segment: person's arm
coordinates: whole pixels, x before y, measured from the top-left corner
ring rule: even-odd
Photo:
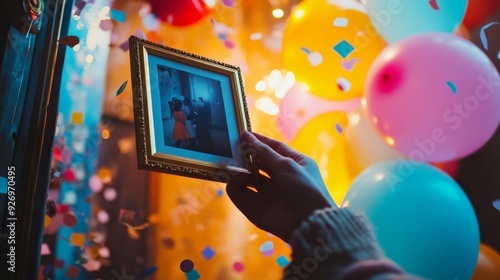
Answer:
[[[230,181],[227,186],[227,194],[239,210],[256,226],[277,236],[292,246],[292,262],[285,270],[282,278],[291,280],[304,279],[336,279],[340,280],[387,279],[402,277],[396,279],[412,279],[397,266],[384,258],[384,254],[375,240],[370,224],[364,217],[347,209],[339,209],[331,197],[324,183],[317,165],[312,159],[292,149],[286,144],[255,133],[244,132],[242,136],[242,147],[257,158],[259,168],[268,174],[270,178],[264,177],[257,183],[251,183],[258,191],[247,188],[248,182]]]

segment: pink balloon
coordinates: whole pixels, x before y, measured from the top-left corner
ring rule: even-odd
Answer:
[[[360,98],[354,98],[344,101],[337,101],[325,99],[312,94],[304,90],[300,84],[296,83],[287,93],[280,103],[280,108],[278,116],[278,127],[287,140],[293,140],[302,127],[310,121],[321,114],[337,111],[347,112],[351,112],[357,109],[360,104]]]
[[[462,158],[476,151],[490,139],[500,123],[500,76],[492,63],[482,51],[470,42],[454,35],[441,33],[429,33],[410,37],[390,45],[382,51],[372,64],[367,77],[365,91],[368,112],[370,119],[388,143],[392,143],[399,151],[413,160],[431,162],[442,162]]]

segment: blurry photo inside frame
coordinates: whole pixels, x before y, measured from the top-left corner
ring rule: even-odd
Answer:
[[[138,161],[138,167],[142,169],[214,181],[227,182],[231,179],[254,180],[258,175],[258,170],[251,152],[241,149],[240,136],[245,130],[251,131],[250,122],[245,98],[241,70],[237,67],[131,36],[129,40],[133,99]]]

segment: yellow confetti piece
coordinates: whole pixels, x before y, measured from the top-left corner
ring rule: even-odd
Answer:
[[[92,246],[87,249],[88,254],[92,257],[90,258],[96,259],[99,255],[99,246]]]
[[[70,244],[74,246],[83,247],[85,240],[85,235],[81,233],[72,233],[70,237]]]
[[[73,112],[71,116],[71,123],[78,125],[81,125],[83,122],[83,113],[81,112]]]
[[[103,167],[101,167],[97,172],[97,176],[100,178],[103,183],[107,183],[111,182],[112,178],[112,174],[109,168]]]
[[[48,215],[45,215],[44,224],[44,228],[47,228],[50,224],[52,220]]]
[[[151,214],[148,219],[148,222],[151,224],[155,224],[159,222],[160,220],[160,216],[157,214]]]

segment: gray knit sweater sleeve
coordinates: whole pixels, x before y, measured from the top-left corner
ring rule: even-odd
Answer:
[[[288,280],[314,279],[323,280],[359,280],[368,279],[372,280],[389,279],[418,279],[404,273],[402,269],[387,259],[376,241],[369,221],[363,216],[355,213],[348,209],[329,208],[317,211],[312,215],[293,233],[291,242],[292,250],[292,261],[284,271],[283,279]]]

